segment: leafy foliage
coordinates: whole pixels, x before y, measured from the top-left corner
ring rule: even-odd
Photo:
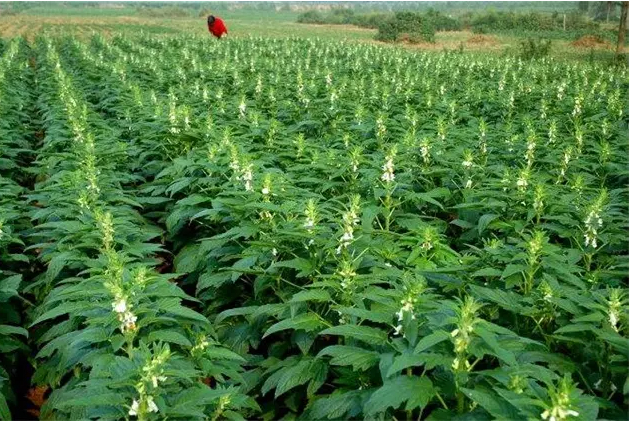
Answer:
[[[44,269],[19,282],[20,260],[9,277],[11,305],[20,294],[36,304],[1,334],[22,343],[26,327],[36,349],[34,382],[54,389],[41,413],[47,418],[229,419],[258,418],[356,419],[360,418],[435,419],[616,419],[627,411],[627,270],[626,203],[629,198],[624,99],[626,71],[585,64],[579,67],[545,58],[522,65],[519,59],[412,52],[375,46],[299,39],[236,39],[214,44],[195,36],[160,37],[142,34],[80,40],[69,37],[39,39],[34,43],[36,119],[44,134],[28,172],[37,180],[21,202],[22,187],[11,181],[1,204],[15,210],[21,241]],[[417,23],[416,16],[399,14],[402,24]]]

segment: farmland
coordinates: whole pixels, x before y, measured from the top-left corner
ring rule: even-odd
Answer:
[[[63,27],[0,40],[0,419],[293,419],[572,420],[623,419],[629,408],[628,214],[627,67],[552,58],[527,61],[499,54],[428,51],[384,46],[332,34],[315,37],[250,33],[216,41],[194,31],[180,31],[176,20],[159,28],[128,17],[126,23],[147,29],[118,31],[115,25],[83,30]]]

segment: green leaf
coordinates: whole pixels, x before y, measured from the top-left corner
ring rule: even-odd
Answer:
[[[300,385],[304,384],[310,380],[313,374],[311,369],[312,364],[312,360],[304,360],[306,361],[301,361],[296,365],[285,370],[279,380],[276,388],[275,395],[276,399],[289,390]]]
[[[166,342],[173,343],[184,346],[191,347],[192,345],[188,338],[187,338],[180,333],[176,331],[172,330],[157,330],[155,331],[151,331],[148,336],[147,339],[148,342],[156,342],[161,341]]]
[[[91,304],[81,303],[63,303],[58,306],[46,312],[37,318],[30,326],[34,326],[44,321],[58,317],[70,313],[79,312],[86,309],[91,308]]]
[[[379,360],[379,354],[376,352],[357,347],[342,345],[333,345],[325,348],[318,353],[317,358],[324,356],[330,356],[334,357],[330,361],[330,365],[348,366],[352,366],[353,370],[358,371],[364,371],[377,364]]]
[[[342,392],[338,391],[330,395],[316,400],[309,409],[308,418],[314,420],[348,418],[344,416],[349,413],[356,415],[362,408],[362,395],[366,393],[365,391],[358,391]]]
[[[195,271],[199,265],[202,259],[199,252],[200,244],[190,244],[183,248],[177,255],[174,260],[175,271],[179,273],[190,273]]]
[[[525,313],[525,308],[521,305],[522,298],[520,295],[512,292],[498,289],[493,289],[472,285],[471,284],[470,288],[474,296],[487,300],[490,300],[505,309],[520,314]]]
[[[491,222],[500,217],[498,216],[500,215],[492,214],[485,214],[479,218],[478,225],[478,231],[479,235],[483,233],[483,232]]]
[[[572,324],[562,327],[558,329],[553,333],[557,334],[559,333],[582,332],[587,332],[592,331],[595,327],[594,325],[582,323],[578,323],[576,324]]]
[[[414,353],[417,354],[429,349],[435,345],[450,338],[451,335],[447,332],[440,330],[438,330],[429,335],[428,335],[420,340],[415,348]]]
[[[272,266],[277,267],[290,268],[298,270],[296,277],[301,278],[310,275],[314,271],[314,267],[310,261],[306,259],[300,258],[295,258],[295,259],[284,261],[279,261]]]
[[[267,330],[263,336],[263,339],[274,333],[289,329],[311,331],[315,330],[322,326],[323,324],[320,318],[315,313],[304,313],[292,318],[283,320],[273,325]]]
[[[90,395],[72,399],[70,399],[60,402],[57,404],[60,408],[76,406],[84,406],[91,407],[99,405],[118,406],[127,403],[122,395],[118,393],[102,393],[100,394]]]
[[[8,335],[12,334],[21,335],[27,337],[28,337],[28,331],[25,329],[20,327],[8,325],[0,325],[0,335]]]
[[[418,377],[400,376],[386,382],[377,390],[373,393],[365,405],[364,411],[367,416],[384,412],[389,408],[397,409],[403,403],[407,401],[406,410],[412,410],[418,407],[425,408],[435,394],[435,390],[430,380],[425,377]]]
[[[478,386],[473,389],[461,388],[461,390],[467,397],[487,411],[492,416],[502,420],[511,420],[520,419],[519,413],[515,408],[502,398],[488,389],[481,386]]]
[[[247,362],[244,358],[238,354],[228,349],[219,347],[210,347],[205,350],[204,355],[210,359],[217,360],[233,360],[243,362]]]
[[[426,369],[431,369],[438,365],[448,366],[452,363],[452,358],[444,355],[431,353],[415,354],[405,353],[395,357],[392,364],[389,368],[386,376],[390,377],[398,372],[410,367],[414,367],[426,365]]]
[[[11,414],[6,400],[2,393],[0,391],[0,420],[7,421],[11,420]]]
[[[70,253],[61,253],[54,256],[49,262],[45,277],[46,282],[52,282],[59,274],[65,266],[67,262],[67,259]]]
[[[494,268],[484,268],[475,272],[470,276],[475,277],[499,277],[502,275],[502,271]]]
[[[492,350],[497,357],[504,362],[510,365],[516,365],[516,360],[514,354],[501,346],[498,341],[495,334],[485,329],[481,326],[477,326],[473,332],[482,339]]]
[[[326,302],[331,299],[330,295],[327,291],[323,290],[310,290],[308,291],[302,291],[294,295],[289,302],[294,303],[312,301]]]
[[[319,332],[319,335],[336,335],[359,340],[374,345],[382,345],[387,343],[388,334],[380,329],[366,326],[350,325],[338,325]]]
[[[511,264],[507,265],[502,274],[503,279],[518,273],[520,273],[526,270],[528,268],[524,265],[520,264]]]

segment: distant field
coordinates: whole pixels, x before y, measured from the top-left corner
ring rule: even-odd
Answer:
[[[141,32],[170,34],[183,32],[200,34],[206,34],[205,17],[191,18],[156,18],[144,16],[141,12],[129,8],[111,9],[88,9],[53,7],[49,8],[39,7],[14,16],[0,16],[0,36],[7,38],[19,35],[31,40],[40,34],[48,34],[71,33],[79,37],[91,36],[95,31],[106,36],[124,32]],[[221,12],[220,16],[226,21],[230,37],[290,37],[288,36],[378,43],[372,39],[376,31],[349,25],[309,25],[296,23],[298,13],[285,11],[253,11],[237,10]],[[515,35],[495,35],[477,36],[469,31],[437,32],[435,44],[402,45],[407,48],[432,51],[453,50],[469,52],[488,52],[498,54],[507,53],[517,48],[521,38]],[[609,58],[614,54],[612,44],[576,47],[571,45],[571,41],[561,40],[553,40],[552,56],[570,59],[586,59]]]

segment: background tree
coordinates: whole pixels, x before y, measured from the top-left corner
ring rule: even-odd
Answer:
[[[623,50],[627,28],[627,20],[629,8],[629,1],[623,1],[621,4],[621,13],[619,26],[617,47],[616,50],[616,55],[619,59],[623,51]]]

